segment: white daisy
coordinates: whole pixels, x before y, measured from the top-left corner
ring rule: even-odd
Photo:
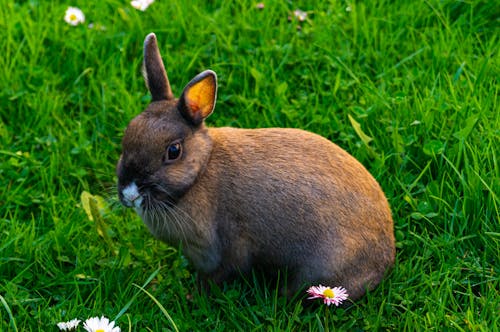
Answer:
[[[101,318],[95,317],[90,318],[85,321],[83,326],[87,332],[121,332],[120,328],[117,325],[115,328],[115,322],[113,321],[110,322],[108,318],[107,318],[103,316]]]
[[[73,320],[66,322],[61,322],[57,324],[58,328],[62,331],[68,331],[75,330],[78,326],[81,321],[77,319],[73,319]]]
[[[79,8],[73,7],[68,7],[67,11],[66,9],[64,20],[69,24],[75,26],[85,21],[85,17],[83,13]]]
[[[135,8],[139,10],[144,11],[155,1],[153,0],[132,0],[130,4]]]
[[[307,12],[303,11],[299,9],[298,9],[294,11],[294,16],[301,22],[306,20],[307,16]]]

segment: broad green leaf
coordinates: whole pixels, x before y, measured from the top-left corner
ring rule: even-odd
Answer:
[[[91,215],[96,225],[96,230],[100,237],[104,239],[105,243],[110,247],[112,253],[116,255],[113,243],[111,239],[108,234],[108,230],[104,220],[98,207],[98,202],[94,195],[93,197],[90,197],[88,201]]]
[[[438,140],[431,140],[424,144],[423,148],[423,152],[427,155],[431,156],[436,155],[443,153],[445,147],[444,143]]]
[[[479,119],[478,115],[473,115],[466,119],[466,123],[465,127],[458,131],[453,134],[454,137],[460,140],[466,140],[468,136],[469,136],[475,125]]]
[[[367,145],[374,139],[370,137],[363,132],[359,123],[350,115],[348,115],[348,117],[350,121],[352,126],[357,134],[363,142],[363,143]]]
[[[89,203],[90,199],[94,199],[96,202],[98,214],[103,215],[105,211],[107,206],[104,198],[98,195],[93,195],[86,191],[81,192],[81,204],[89,219],[89,220],[94,221],[94,217],[91,210],[90,205]]]
[[[276,86],[275,92],[277,96],[281,96],[285,94],[288,88],[288,84],[286,82],[282,82],[282,83]]]

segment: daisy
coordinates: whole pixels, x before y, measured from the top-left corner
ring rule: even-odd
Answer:
[[[64,20],[69,24],[73,26],[75,26],[85,21],[85,17],[83,13],[79,8],[73,7],[68,7],[67,11],[66,9]]]
[[[130,4],[135,8],[139,10],[144,11],[155,1],[153,0],[132,0]]]
[[[96,317],[90,318],[85,321],[83,326],[87,332],[119,332],[121,331],[119,327],[117,325],[115,328],[115,322],[113,321],[110,322],[108,318],[107,318],[103,316],[100,318]]]
[[[314,286],[310,287],[307,291],[308,294],[312,296],[307,299],[322,298],[324,303],[328,305],[328,306],[333,303],[338,307],[342,302],[348,298],[348,295],[346,289],[342,287],[337,287],[331,288],[320,285],[318,286]]]
[[[307,16],[307,12],[303,11],[299,9],[298,9],[294,11],[294,16],[299,20],[297,21],[302,22],[306,20]]]
[[[61,322],[57,324],[58,328],[63,331],[68,331],[75,330],[78,326],[81,321],[77,319],[73,319],[73,320],[66,322]]]

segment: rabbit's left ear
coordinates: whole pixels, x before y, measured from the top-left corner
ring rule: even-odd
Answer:
[[[152,97],[152,101],[165,100],[170,100],[174,98],[164,66],[157,43],[156,37],[154,33],[150,33],[145,39],[144,44],[144,53],[143,72],[145,80]]]
[[[212,113],[216,103],[217,87],[217,78],[216,73],[210,70],[206,70],[194,77],[186,86],[179,100],[179,110],[184,117],[191,122],[196,125],[200,124],[202,121]]]

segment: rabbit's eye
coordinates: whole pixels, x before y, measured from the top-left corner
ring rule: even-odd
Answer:
[[[181,154],[182,150],[182,147],[180,143],[178,142],[173,142],[175,143],[171,143],[167,148],[166,155],[166,162],[170,162],[175,160],[178,159]]]

